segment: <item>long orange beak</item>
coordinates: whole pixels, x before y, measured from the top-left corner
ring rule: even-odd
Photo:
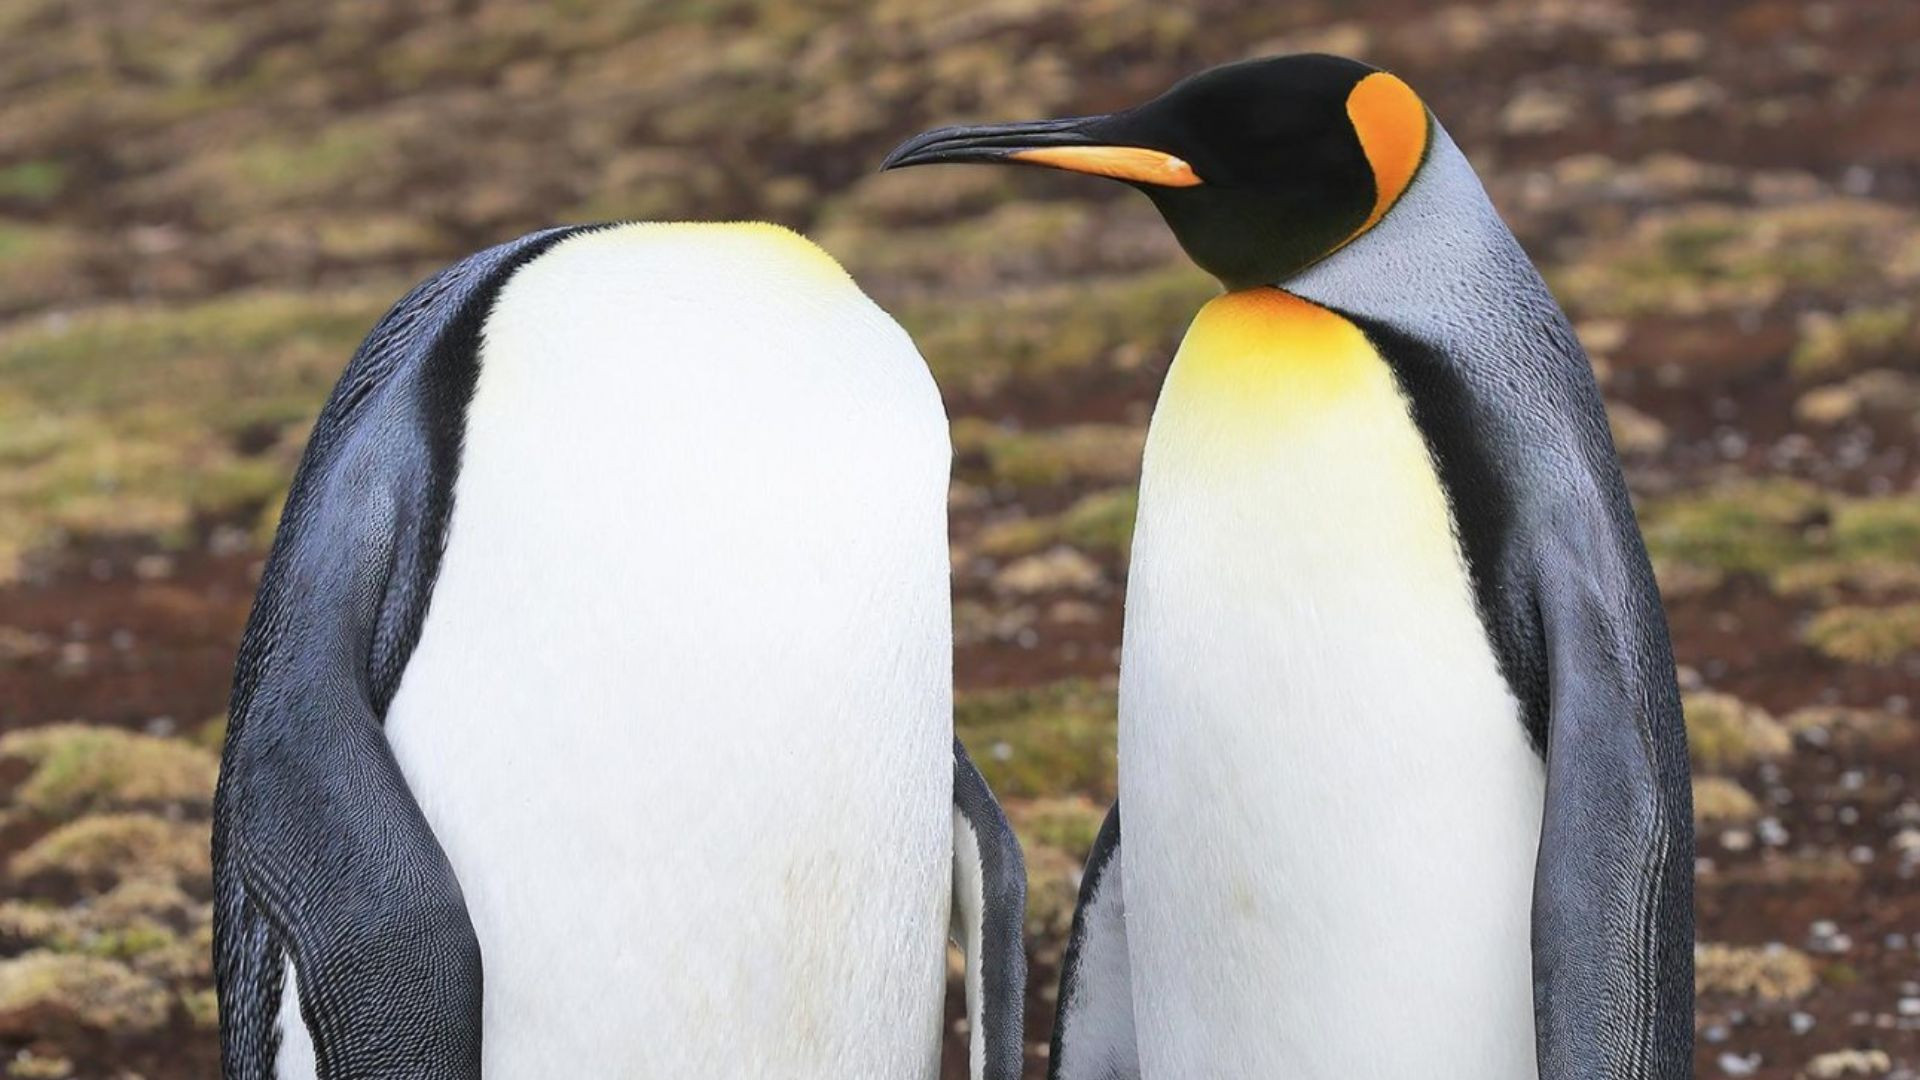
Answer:
[[[1170,153],[1145,147],[1103,144],[1087,130],[1106,117],[1087,117],[1014,124],[944,127],[913,137],[894,150],[881,165],[882,170],[936,163],[1012,163],[1043,166],[1162,187],[1191,187],[1204,183],[1188,162]]]

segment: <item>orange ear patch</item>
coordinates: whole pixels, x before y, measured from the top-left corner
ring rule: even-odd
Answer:
[[[1020,150],[1009,155],[1012,160],[1119,179],[1170,187],[1190,187],[1203,183],[1189,164],[1181,158],[1159,151],[1139,147],[1119,146],[1070,146],[1066,147],[1046,147]]]
[[[1377,196],[1371,213],[1354,235],[1359,236],[1378,222],[1407,189],[1427,148],[1429,136],[1429,115],[1423,103],[1408,85],[1392,74],[1378,71],[1362,79],[1348,95],[1347,113],[1375,176]]]

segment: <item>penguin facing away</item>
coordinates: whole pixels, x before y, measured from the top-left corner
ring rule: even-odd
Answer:
[[[931,376],[908,338],[825,253],[787,230],[765,225],[631,225],[547,230],[478,254],[426,281],[393,307],[354,357],[321,415],[292,490],[241,650],[216,809],[216,959],[228,1080],[588,1076],[931,1077],[937,1074],[949,925],[967,953],[972,1076],[1012,1079],[1022,1067],[1024,865],[1010,828],[953,733],[946,502],[950,452],[945,416]]]
[[[1691,1076],[1691,809],[1685,743],[1667,628],[1589,365],[1565,318],[1455,145],[1404,81],[1352,60],[1307,54],[1210,69],[1134,109],[1107,116],[934,130],[903,143],[884,167],[953,162],[1032,164],[1118,178],[1150,196],[1190,256],[1228,288],[1198,314],[1170,369],[1149,429],[1126,606],[1120,701],[1120,798],[1101,833],[1086,874],[1062,983],[1051,1070],[1063,1080],[1190,1076],[1668,1078]]]

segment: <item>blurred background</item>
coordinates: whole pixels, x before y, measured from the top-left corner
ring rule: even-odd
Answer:
[[[285,485],[318,405],[359,339],[409,284],[464,253],[552,223],[614,218],[772,218],[816,236],[915,334],[946,393],[958,454],[952,495],[960,728],[1021,830],[1032,874],[1030,1076],[1042,1076],[1058,962],[1082,859],[1113,791],[1114,681],[1124,574],[1144,425],[1174,343],[1214,285],[1186,262],[1145,200],[1121,188],[1023,170],[935,169],[880,176],[873,169],[896,140],[937,123],[1100,112],[1147,98],[1186,72],[1249,55],[1319,49],[1363,57],[1407,76],[1461,143],[1577,323],[1605,391],[1673,621],[1697,776],[1701,1076],[1914,1078],[1920,1060],[1920,302],[1920,5],[1886,0],[1783,0],[1126,4],[1113,0],[635,3],[0,0],[0,1054],[8,1077],[206,1077],[217,1069],[208,945],[207,813],[232,655]],[[947,1074],[962,1076],[957,1027]]]

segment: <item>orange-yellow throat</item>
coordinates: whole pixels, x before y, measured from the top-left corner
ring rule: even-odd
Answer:
[[[1287,545],[1299,556],[1336,558],[1391,535],[1394,561],[1412,560],[1420,564],[1413,577],[1464,587],[1446,496],[1390,366],[1359,327],[1335,312],[1273,287],[1226,293],[1207,304],[1196,317],[1169,372],[1150,432],[1143,493],[1178,498],[1167,488],[1177,485],[1214,493],[1242,527],[1271,513],[1320,533],[1314,538],[1293,537]]]
[[[1165,391],[1166,399],[1210,414],[1217,422],[1237,428],[1243,422],[1271,428],[1308,424],[1356,396],[1395,395],[1390,373],[1358,327],[1336,313],[1275,288],[1258,288],[1224,294],[1207,304],[1197,316],[1177,355]]]

